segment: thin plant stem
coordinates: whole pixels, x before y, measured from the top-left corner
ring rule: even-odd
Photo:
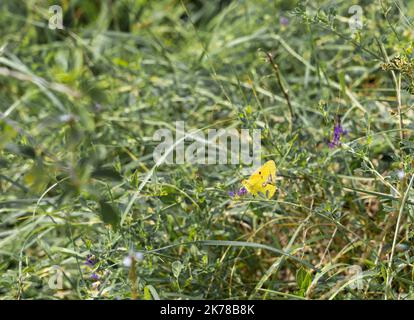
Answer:
[[[387,299],[387,292],[390,290],[392,282],[391,271],[393,259],[394,258],[396,243],[397,245],[398,232],[400,228],[401,221],[405,204],[408,198],[408,196],[414,181],[414,175],[412,175],[408,186],[401,200],[399,207],[399,211],[395,229],[393,240],[390,257],[388,262],[387,279],[385,294]]]
[[[266,54],[271,65],[274,71],[279,87],[283,94],[289,109],[290,115],[290,129],[292,129],[293,124],[295,116],[293,110],[293,108],[291,104],[290,99],[288,92],[288,91],[284,86],[281,80],[280,70],[278,66],[274,61],[272,56],[271,53],[267,52]]]

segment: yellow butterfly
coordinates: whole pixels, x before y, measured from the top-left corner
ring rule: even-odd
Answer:
[[[264,165],[259,168],[252,174],[248,180],[243,180],[242,184],[247,190],[247,191],[255,196],[260,195],[268,199],[272,198],[276,190],[275,182],[276,178],[276,166],[274,160],[268,160]]]

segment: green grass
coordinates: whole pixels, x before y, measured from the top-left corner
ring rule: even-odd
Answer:
[[[414,35],[410,15],[414,15],[414,6],[401,1],[361,1],[364,27],[353,36],[348,24],[350,1],[218,1],[161,0],[79,1],[2,1],[0,5],[0,298],[6,299],[410,299],[414,297],[413,239],[414,197],[412,190],[414,165],[413,114],[414,63],[412,50]],[[157,129],[175,127],[175,121],[185,121],[187,131],[211,128],[262,129],[262,161],[274,159],[278,169],[277,194],[269,200],[247,196],[235,201],[227,193],[240,187],[243,165],[158,164],[151,157],[156,144],[152,137]],[[58,3],[63,7],[65,30],[48,29],[49,6]],[[338,116],[346,132],[339,147],[328,148]],[[132,259],[128,268],[125,259],[132,252],[144,253],[142,259]],[[57,289],[49,284],[61,273],[62,287]],[[357,282],[353,272],[360,267],[362,279]],[[288,25],[282,25],[279,18],[288,17]],[[270,64],[267,54],[272,54],[274,65]],[[84,265],[88,257],[94,263]]]

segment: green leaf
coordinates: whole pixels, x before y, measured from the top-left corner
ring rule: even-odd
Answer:
[[[117,181],[121,181],[122,179],[122,177],[115,169],[111,168],[107,168],[102,167],[95,169],[92,173],[92,177],[95,178],[99,179],[99,178],[112,180]]]
[[[160,300],[160,298],[155,288],[151,285],[146,285],[144,289],[144,299],[150,300]],[[149,296],[147,296],[148,294]],[[146,298],[148,297],[148,299]]]
[[[299,290],[297,293],[302,296],[305,294],[312,281],[312,276],[310,272],[303,268],[301,268],[297,271],[296,276],[296,281],[298,285],[299,289]]]
[[[107,203],[103,200],[99,201],[100,207],[100,212],[103,222],[112,226],[116,229],[117,229],[119,225],[120,217],[118,210],[112,205]]]
[[[180,261],[174,261],[172,264],[172,270],[174,277],[178,279],[179,276],[183,268],[183,267]]]
[[[176,203],[177,201],[177,197],[179,194],[179,192],[177,190],[170,186],[162,186],[161,193],[159,196],[159,198],[163,203],[168,204]]]
[[[18,132],[10,125],[4,121],[0,121],[0,150],[2,149],[18,135]]]
[[[149,289],[148,286],[145,286],[144,289],[144,294],[143,299],[146,300],[152,300],[152,297]]]

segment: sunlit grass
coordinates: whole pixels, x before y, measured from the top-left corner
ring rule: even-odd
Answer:
[[[412,16],[414,7],[398,1],[384,1],[363,5],[363,28],[353,35],[348,23],[350,2],[342,1],[334,7],[329,0],[305,7],[290,1],[62,1],[65,30],[49,30],[48,23],[50,1],[28,1],[23,4],[8,0],[0,3],[0,297],[7,299],[325,299],[413,299],[413,143],[412,132],[413,106]],[[175,121],[185,121],[186,130],[239,128],[262,129],[262,161],[273,159],[277,165],[276,194],[271,200],[248,196],[235,199],[228,196],[229,191],[240,188],[245,165],[164,164],[153,161],[154,132],[161,128],[175,128]],[[339,137],[333,138],[335,125],[343,129]]]

